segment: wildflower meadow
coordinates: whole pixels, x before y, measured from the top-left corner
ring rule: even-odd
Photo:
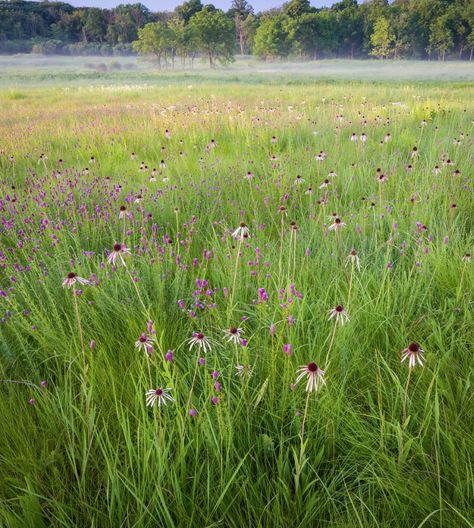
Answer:
[[[251,76],[244,65],[242,73],[144,73],[106,74],[90,83],[60,69],[34,77],[5,67],[0,92],[0,527],[302,527],[474,527],[473,344],[473,167],[474,89],[469,81],[444,79],[321,79],[303,72],[274,74],[268,66]]]

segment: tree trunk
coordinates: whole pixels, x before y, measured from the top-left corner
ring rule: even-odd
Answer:
[[[211,69],[213,66],[213,59],[211,50],[208,51],[209,62]]]
[[[474,47],[471,47],[470,53],[470,57],[469,61],[471,62],[473,57]]]
[[[244,34],[242,24],[240,21],[239,26],[239,36],[240,50],[242,56],[244,53]]]

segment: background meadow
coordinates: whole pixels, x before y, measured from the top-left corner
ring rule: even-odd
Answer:
[[[401,62],[391,71],[371,73],[370,63],[352,63],[351,70],[322,62],[331,73],[326,78],[308,68],[238,66],[226,71],[156,74],[140,66],[134,73],[105,73],[89,82],[87,75],[58,63],[45,76],[4,63],[0,100],[0,527],[74,526],[216,526],[473,527],[472,286],[473,207],[472,184],[474,97],[468,66],[440,65],[442,79],[420,69],[411,81],[409,64]],[[307,398],[305,380],[295,385],[298,367],[315,361],[325,372],[325,384]],[[400,352],[414,341],[424,350],[426,362],[409,369]],[[146,407],[147,390],[171,388],[168,405]],[[341,304],[350,319],[343,325],[329,318],[329,310]],[[189,345],[194,332],[209,337],[211,350]],[[108,260],[117,242],[131,251],[113,264]],[[61,287],[71,271],[91,284]],[[233,327],[242,329],[234,344],[224,333]],[[232,236],[242,221],[250,237]],[[338,217],[346,226],[331,229]],[[136,347],[143,333],[149,341]]]

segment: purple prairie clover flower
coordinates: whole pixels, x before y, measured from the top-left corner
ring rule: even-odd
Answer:
[[[224,330],[224,339],[228,342],[232,342],[235,344],[239,344],[241,341],[241,336],[243,332],[242,328],[236,327],[231,327],[231,328]]]
[[[217,379],[219,375],[218,371],[216,370],[214,370],[212,374],[213,379]]]
[[[283,345],[283,349],[284,353],[285,353],[289,356],[291,356],[293,354],[292,345],[288,343]]]
[[[124,243],[120,244],[121,243],[117,243],[113,245],[113,249],[107,258],[107,261],[111,264],[115,266],[118,257],[123,265],[123,266],[127,266],[123,257],[126,255],[131,255],[130,250],[126,247]]]
[[[220,392],[221,390],[221,385],[219,381],[216,381],[214,385],[214,387],[216,391],[216,392]]]
[[[215,406],[217,405],[218,401],[218,400],[217,396],[213,396],[211,399],[212,404]]]
[[[199,357],[198,362],[200,366],[205,366],[206,364],[205,358],[203,357]]]
[[[241,345],[242,347],[246,347],[247,345],[247,341],[246,339],[242,339],[241,341]]]
[[[190,352],[196,344],[199,350],[205,353],[211,351],[212,343],[210,338],[204,334],[200,332],[198,333],[194,332],[191,337],[188,341],[189,347]]]
[[[41,380],[40,385],[42,388],[46,388],[47,386],[47,381],[45,380]]]
[[[275,335],[276,331],[276,327],[275,323],[271,323],[269,327],[270,334],[273,338]]]
[[[89,344],[89,347],[91,350],[94,349],[95,345],[95,341],[93,340],[91,340]]]
[[[250,233],[248,228],[244,222],[240,222],[239,226],[231,235],[234,239],[241,240],[241,241],[245,239],[250,238]]]
[[[169,388],[158,388],[154,389],[151,389],[146,392],[146,406],[153,407],[156,403],[160,408],[162,404],[167,406],[167,401],[174,402],[174,400],[168,392],[172,390]]]
[[[268,301],[268,296],[264,288],[259,288],[258,291],[259,298],[264,302]]]
[[[143,332],[135,343],[136,348],[140,351],[142,351],[150,355],[153,351],[152,346],[152,340],[149,338],[145,332]]]
[[[178,301],[178,305],[181,309],[185,309],[185,304],[183,300],[179,299]]]
[[[423,362],[425,361],[424,352],[421,348],[417,342],[413,342],[408,345],[409,346],[402,351],[402,355],[401,362],[403,362],[408,358],[409,369],[412,369],[417,363],[421,366],[423,366]]]
[[[335,320],[336,324],[340,323],[342,327],[345,322],[349,321],[349,318],[345,309],[342,305],[337,305],[336,307],[328,311],[329,315],[328,321],[335,317]]]
[[[191,417],[195,417],[197,414],[197,413],[196,409],[192,408],[190,409],[189,410],[189,414]]]
[[[307,378],[306,388],[306,392],[317,392],[320,386],[325,384],[324,377],[325,371],[321,370],[316,363],[311,362],[307,365],[300,366],[297,370],[298,375],[295,381],[295,384],[299,383],[303,378]]]
[[[36,401],[34,398],[30,398],[32,399],[29,399],[28,404],[32,406],[35,405]]]
[[[168,350],[165,356],[165,357],[168,362],[172,362],[173,360],[173,352],[172,350]]]
[[[67,276],[62,283],[62,286],[65,287],[71,288],[76,282],[82,285],[89,285],[90,281],[81,277],[77,276],[74,272],[70,272]]]

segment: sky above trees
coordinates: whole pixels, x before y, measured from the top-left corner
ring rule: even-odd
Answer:
[[[117,0],[64,0],[76,7],[92,7],[109,8],[114,7],[122,3],[128,2]],[[144,0],[140,1],[152,11],[172,10],[183,1],[181,0]],[[254,0],[250,2],[256,11],[258,11],[280,6],[282,2],[279,0]],[[231,0],[210,0],[208,1],[203,1],[204,4],[208,3],[212,3],[215,7],[227,10],[231,7]],[[311,5],[315,7],[330,6],[333,2],[330,0],[311,0]]]

